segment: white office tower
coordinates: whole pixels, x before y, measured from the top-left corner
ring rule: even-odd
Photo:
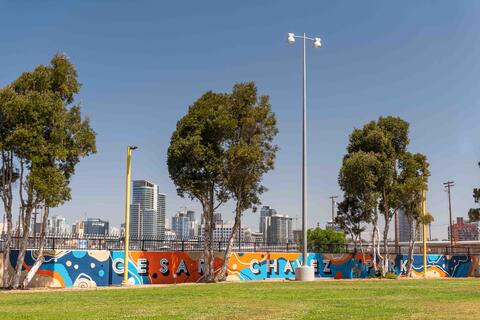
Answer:
[[[66,221],[65,217],[59,215],[55,215],[48,218],[47,223],[46,229],[48,233],[61,234],[67,233],[69,232],[69,228],[67,224],[66,225]]]
[[[133,180],[132,203],[130,207],[130,235],[134,238],[163,237],[165,234],[165,222],[166,200],[165,194],[159,193],[159,187],[157,185],[145,180]]]
[[[292,226],[293,222],[291,218],[286,215],[281,215],[277,214],[270,217],[270,225],[268,229],[267,239],[269,243],[273,244],[286,243],[294,243]]]
[[[233,230],[234,221],[227,221],[220,224],[215,224],[215,227],[213,231],[213,242],[224,242],[228,241]],[[245,241],[247,231],[248,227],[241,227],[234,240],[234,241],[238,241],[239,238],[241,242]],[[203,240],[205,235],[205,229],[204,225],[201,226],[200,236]]]
[[[177,212],[172,218],[172,231],[174,231],[176,235],[177,239],[180,239],[184,240],[189,238],[198,237],[198,230],[194,211],[185,209],[185,210]]]

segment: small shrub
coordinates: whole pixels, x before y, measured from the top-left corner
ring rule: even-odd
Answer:
[[[387,273],[386,274],[384,278],[386,279],[390,279],[394,280],[397,279],[397,275],[395,273],[389,272]]]

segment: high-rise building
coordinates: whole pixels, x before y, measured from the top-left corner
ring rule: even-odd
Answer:
[[[84,225],[83,221],[75,221],[75,222],[72,226],[72,234],[76,235],[79,237],[83,237],[84,233]]]
[[[271,218],[272,216],[277,214],[276,210],[271,208],[268,206],[263,206],[260,211],[259,232],[263,234],[264,240],[265,241],[269,240],[268,239],[269,228],[271,224]]]
[[[409,242],[410,240],[410,236],[413,235],[414,240],[417,241],[421,241],[423,237],[423,227],[421,224],[418,229],[418,231],[415,227],[415,225],[409,222],[403,210],[399,209],[401,210],[398,210],[398,236],[399,242]]]
[[[213,241],[216,242],[227,242],[233,230],[234,222],[232,221],[226,221],[228,222],[223,222],[220,224],[215,224],[215,227],[213,231]],[[237,235],[234,240],[234,241],[238,241],[239,238],[241,242],[245,241],[246,235],[248,228],[244,227],[241,227],[240,231],[240,235],[237,234]],[[204,239],[205,230],[204,226],[203,225],[201,226],[200,237]]]
[[[84,230],[83,231],[85,235],[108,235],[109,233],[109,222],[107,221],[102,220],[98,218],[87,218],[87,219],[83,221],[83,226]]]
[[[268,229],[267,238],[268,243],[276,244],[277,243],[293,243],[294,241],[292,226],[293,222],[293,219],[285,215],[276,214],[270,217],[270,225]]]
[[[172,231],[174,231],[178,239],[185,239],[194,237],[198,236],[198,232],[197,223],[195,219],[195,212],[191,210],[185,210],[177,212],[172,218]]]
[[[60,234],[64,233],[68,233],[68,224],[67,226],[65,217],[58,215],[54,215],[50,217],[49,217],[47,221],[47,225],[46,229],[48,233]]]
[[[403,210],[398,210],[397,215],[398,213],[398,236],[399,242],[406,242],[410,241],[411,236],[414,231],[414,227],[408,220]]]
[[[177,239],[188,239],[190,236],[190,221],[189,217],[182,212],[177,212],[177,214],[176,215],[172,217],[172,231],[174,231],[176,235]]]
[[[132,199],[132,203],[130,207],[130,233],[132,237],[140,238],[147,237],[163,237],[165,232],[165,221],[166,199],[166,195],[159,192],[159,187],[157,185],[145,180],[133,180]]]
[[[454,241],[475,241],[479,240],[479,226],[477,222],[465,222],[463,217],[457,217],[457,222],[453,224],[453,231]],[[450,226],[448,229],[449,241],[450,239]]]

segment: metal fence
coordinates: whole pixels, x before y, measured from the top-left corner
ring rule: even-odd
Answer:
[[[450,255],[463,255],[480,254],[480,241],[471,241],[473,242],[466,243],[458,242],[452,245],[448,242],[432,242],[427,244],[427,254]],[[400,243],[398,246],[393,243],[389,243],[386,251],[385,251],[382,243],[380,247],[380,254],[384,255],[387,251],[388,254],[395,255],[403,254],[405,255],[409,253],[409,245],[405,243]],[[372,245],[367,243],[357,247],[356,252],[372,253],[374,251]],[[417,242],[413,250],[413,254],[423,254],[423,244]],[[353,244],[349,244],[348,252],[353,252],[355,249]]]
[[[112,236],[92,235],[81,237],[74,235],[64,234],[66,235],[46,235],[44,249],[49,250],[124,250],[125,237],[116,235]],[[129,242],[129,250],[148,251],[202,251],[204,247],[205,243],[201,238],[185,239],[146,237],[140,238],[130,237]],[[299,245],[294,243],[266,243],[259,241],[234,241],[232,249],[236,251],[255,252],[263,251],[276,252],[298,252],[300,249]],[[27,249],[40,249],[40,237],[36,236],[29,236],[27,242]],[[223,251],[227,246],[228,240],[212,241],[214,251]],[[12,237],[11,249],[19,249],[24,238],[16,235]],[[5,236],[0,238],[0,250],[3,250],[6,241]],[[342,246],[342,250],[346,250],[346,246]]]
[[[121,235],[86,235],[82,237],[74,234],[46,234],[44,249],[49,250],[124,250],[124,243],[125,237]],[[186,239],[147,237],[138,238],[130,237],[129,244],[130,250],[147,251],[202,251],[205,244],[202,238],[192,238]],[[301,252],[302,246],[296,243],[271,243],[260,241],[237,241],[233,243],[232,250],[247,252]],[[465,243],[459,242],[451,246],[449,242],[429,242],[427,248],[427,254],[442,254],[449,255],[456,254],[461,255],[480,254],[480,241]],[[356,246],[352,243],[344,244],[324,243],[309,246],[310,252],[329,253],[373,253],[373,248],[371,244],[365,243],[360,246]],[[393,243],[389,243],[386,251],[390,254],[408,254],[408,244],[402,242],[397,246]],[[30,235],[27,240],[27,249],[40,249],[40,236]],[[224,251],[227,245],[227,239],[216,241],[212,243],[214,251]],[[20,249],[23,238],[17,234],[12,237],[11,249]],[[423,254],[423,246],[419,244],[414,247],[414,254]],[[0,251],[4,249],[6,239],[6,235],[0,235]],[[380,254],[386,254],[382,244],[380,248]]]

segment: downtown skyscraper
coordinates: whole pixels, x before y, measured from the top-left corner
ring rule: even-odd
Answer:
[[[165,233],[166,198],[166,194],[160,194],[158,185],[145,180],[133,180],[132,203],[130,207],[130,235],[135,238],[156,237],[163,237]]]

